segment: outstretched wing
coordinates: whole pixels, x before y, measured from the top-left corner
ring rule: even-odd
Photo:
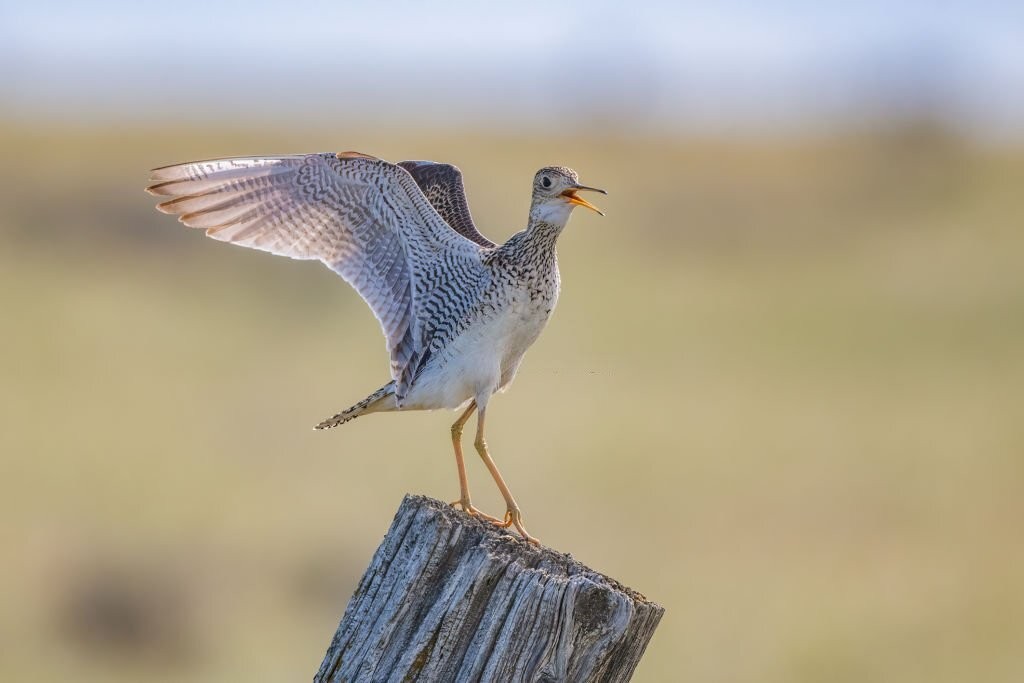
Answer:
[[[320,260],[350,283],[370,306],[383,329],[391,359],[391,372],[399,401],[405,397],[438,325],[451,325],[445,316],[456,311],[437,311],[438,290],[461,280],[483,281],[486,273],[480,257],[480,246],[452,230],[428,202],[410,175],[399,166],[354,152],[269,157],[229,158],[180,164],[153,170],[148,193],[169,198],[156,207],[191,227],[202,228],[215,239],[294,258]]]
[[[427,161],[401,161],[398,165],[408,171],[433,207],[452,228],[468,239],[486,248],[495,248],[496,244],[481,234],[474,224],[468,205],[461,171],[453,165]]]

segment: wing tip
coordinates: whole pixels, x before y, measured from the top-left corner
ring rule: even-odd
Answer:
[[[169,182],[186,178],[188,176],[184,172],[184,168],[190,166],[192,162],[167,165],[150,169],[149,181],[154,183]]]

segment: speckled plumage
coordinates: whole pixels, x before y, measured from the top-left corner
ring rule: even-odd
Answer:
[[[153,170],[149,192],[166,198],[157,208],[219,240],[295,258],[320,260],[351,284],[368,304],[382,326],[390,356],[391,382],[352,407],[318,424],[318,429],[336,426],[363,414],[380,411],[452,408],[471,402],[464,418],[479,407],[478,450],[481,446],[483,415],[489,396],[510,384],[525,352],[542,331],[558,299],[559,281],[555,244],[575,204],[594,208],[575,194],[579,190],[594,190],[578,184],[575,172],[563,167],[545,167],[535,175],[529,225],[499,247],[477,231],[466,202],[461,173],[455,166],[420,161],[392,164],[360,153],[348,152],[270,157],[245,157],[186,163]],[[463,506],[473,513],[463,481]]]

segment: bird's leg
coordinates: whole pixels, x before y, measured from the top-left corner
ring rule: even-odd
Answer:
[[[464,425],[476,409],[476,402],[472,401],[466,410],[453,424],[451,428],[452,439],[458,472],[460,488],[460,499],[451,503],[454,506],[461,507],[467,514],[480,517],[488,521],[500,524],[501,521],[476,509],[471,503],[468,480],[462,449],[461,439]]]
[[[462,449],[461,439],[464,426],[476,408],[476,404],[473,400],[464,412],[451,426],[451,434],[458,472],[460,489],[460,500],[452,502],[452,506],[459,505],[467,512],[472,508],[465,464]]]
[[[475,446],[479,454],[492,476],[507,505],[507,509],[504,520],[500,525],[505,528],[513,525],[523,538],[531,543],[539,545],[539,541],[528,533],[523,524],[521,511],[510,491],[504,481],[494,461],[489,454],[484,436],[484,428],[486,407],[480,407],[478,415]]]

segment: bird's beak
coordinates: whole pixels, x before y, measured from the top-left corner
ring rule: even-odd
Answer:
[[[592,191],[607,195],[605,190],[597,188],[580,185],[576,185],[562,192],[562,196],[565,197],[570,204],[582,206],[594,211],[602,216],[606,215],[602,211],[592,204],[584,199],[578,196],[577,192],[582,191]]]

